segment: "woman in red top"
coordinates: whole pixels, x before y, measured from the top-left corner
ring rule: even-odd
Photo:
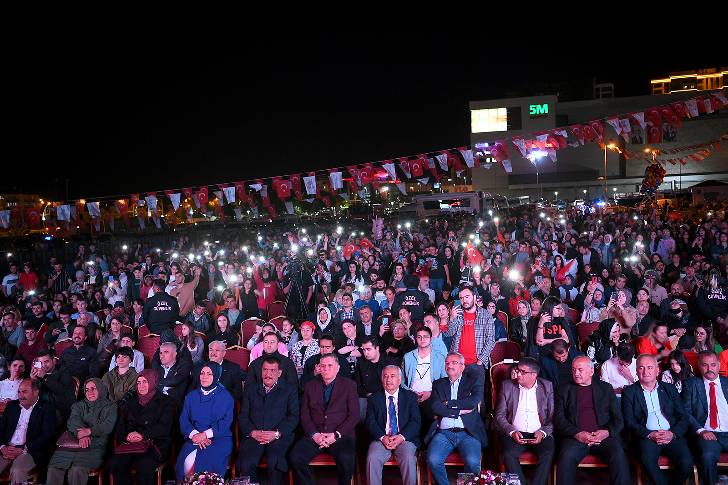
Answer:
[[[253,273],[256,285],[255,293],[256,293],[258,300],[258,308],[263,312],[267,312],[269,305],[277,300],[278,296],[278,286],[275,280],[271,276],[271,270],[267,267],[261,267],[255,266]]]

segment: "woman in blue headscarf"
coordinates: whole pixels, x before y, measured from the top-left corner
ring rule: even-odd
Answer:
[[[186,396],[180,418],[180,427],[183,435],[187,438],[177,459],[176,472],[178,480],[183,480],[186,476],[202,471],[214,472],[221,476],[225,475],[233,444],[231,427],[234,414],[234,401],[230,394],[219,381],[222,369],[216,362],[208,362],[203,365],[200,371],[200,387],[192,391]]]

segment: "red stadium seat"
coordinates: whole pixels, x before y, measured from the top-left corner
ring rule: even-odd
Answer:
[[[141,325],[138,330],[138,334],[139,338],[146,336],[150,334],[150,332],[147,326],[145,325]]]
[[[580,322],[577,326],[578,343],[580,349],[584,350],[588,342],[590,336],[599,326],[599,322],[588,323],[586,322]]]
[[[255,333],[255,327],[257,323],[264,323],[264,321],[258,318],[250,318],[243,321],[241,325],[242,337],[242,342],[244,346]]]
[[[182,337],[182,329],[183,325],[180,323],[176,323],[174,329],[174,333],[175,335],[178,339]]]
[[[511,363],[500,362],[490,366],[491,398],[492,409],[495,410],[497,401],[497,396],[499,395],[502,384],[505,380],[511,378],[510,373]]]
[[[643,471],[641,462],[637,458],[632,460],[636,470],[636,481],[637,485],[643,485]],[[662,455],[658,457],[658,467],[662,470],[670,470],[674,468],[672,464],[667,456]],[[696,466],[693,464],[693,470],[695,485],[699,485],[698,471]]]
[[[568,306],[567,316],[569,319],[571,323],[575,324],[579,322],[581,317],[580,313],[576,309],[569,307]]]
[[[327,453],[321,453],[315,456],[309,463],[309,466],[331,466],[336,467],[337,465],[335,458],[331,455]],[[354,485],[355,481],[354,479],[356,476],[356,470],[355,470],[351,480],[351,485]]]
[[[490,355],[490,362],[491,366],[498,363],[502,362],[507,359],[518,360],[520,357],[520,347],[517,343],[510,341],[501,341],[496,343]]]
[[[270,319],[269,322],[275,325],[278,331],[280,331],[282,327],[282,321],[287,318],[285,315],[280,315]]]
[[[503,311],[498,311],[496,316],[498,320],[500,320],[503,325],[504,325],[506,332],[507,333],[509,329],[509,321],[510,319],[507,313]]]
[[[587,456],[583,458],[577,466],[577,468],[608,468],[608,464],[603,461],[597,456],[592,454],[588,454]],[[557,466],[558,465],[554,464],[553,471],[553,480],[551,484],[556,485],[557,481]]]
[[[138,343],[138,349],[145,357],[146,365],[149,365],[154,355],[159,348],[160,344],[160,336],[151,334],[141,337],[140,336]]]
[[[68,348],[72,346],[73,344],[72,340],[69,337],[68,339],[64,339],[56,342],[54,347],[55,353],[56,358],[60,358],[63,352],[64,351]]]
[[[269,305],[267,310],[269,319],[272,319],[272,317],[283,316],[285,315],[285,302],[281,301],[275,301]]]
[[[249,365],[250,359],[250,351],[246,348],[238,346],[234,346],[227,349],[225,356],[225,358],[231,362],[238,364],[243,371],[247,371]]]

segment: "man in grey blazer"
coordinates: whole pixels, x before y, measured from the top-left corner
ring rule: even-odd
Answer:
[[[508,379],[503,382],[498,396],[495,417],[496,427],[501,433],[499,437],[502,444],[502,456],[508,473],[517,473],[522,484],[526,482],[519,460],[520,454],[526,450],[537,454],[539,461],[531,484],[543,485],[547,483],[554,454],[555,443],[553,433],[554,399],[552,383],[537,376],[541,367],[535,359],[526,357],[519,362],[516,369],[516,382]]]

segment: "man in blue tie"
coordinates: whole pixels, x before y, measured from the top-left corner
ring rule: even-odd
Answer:
[[[415,485],[417,481],[416,452],[419,442],[419,434],[421,419],[417,397],[413,392],[400,387],[401,381],[401,369],[393,365],[388,365],[383,369],[381,378],[384,391],[376,392],[368,398],[366,424],[371,436],[378,439],[370,443],[367,458],[367,483],[375,485],[381,485],[383,464],[394,454],[401,472],[403,485]]]

